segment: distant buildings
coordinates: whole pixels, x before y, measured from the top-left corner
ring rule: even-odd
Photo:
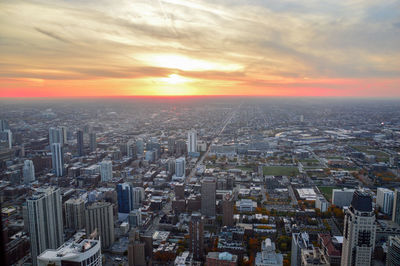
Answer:
[[[255,260],[255,266],[282,266],[283,264],[283,255],[275,252],[275,243],[272,242],[271,239],[267,238],[262,242],[261,252],[257,252],[257,254]]]
[[[84,134],[82,130],[78,130],[77,133],[77,153],[79,157],[84,156]]]
[[[37,259],[38,255],[47,249],[57,249],[63,242],[63,230],[62,207],[60,190],[56,188],[47,188],[43,189],[39,189],[32,196],[27,199],[27,209],[29,225],[29,229],[31,244],[31,256],[33,265],[37,265]]]
[[[94,152],[97,148],[97,143],[96,134],[95,132],[91,132],[89,135],[89,146],[90,152]]]
[[[190,153],[196,153],[197,151],[197,132],[193,129],[188,132],[188,137],[187,152]]]
[[[359,265],[371,265],[372,255],[375,245],[376,224],[375,217],[372,206],[372,199],[370,195],[365,192],[360,190],[356,190],[353,195],[353,199],[349,208],[345,213],[344,224],[344,230],[343,232],[344,236],[341,263],[342,266]]]
[[[203,258],[204,246],[204,224],[203,219],[200,213],[192,213],[191,220],[189,223],[189,236],[190,234],[189,243],[189,249],[193,254],[193,258],[196,260],[200,260]]]
[[[102,182],[106,182],[111,181],[112,177],[112,161],[110,160],[105,160],[100,163],[100,170],[101,180]]]
[[[61,246],[56,249],[48,249],[41,254],[37,259],[37,266],[44,266],[53,265],[57,266],[70,265],[79,265],[102,266],[102,261],[100,240],[85,239],[83,233],[77,233],[73,238],[66,242]]]
[[[113,207],[111,203],[107,202],[96,202],[89,205],[86,209],[85,214],[86,234],[90,235],[96,232],[98,236],[100,236],[102,248],[109,248],[113,244],[115,239],[114,232],[114,226]]]
[[[333,189],[332,192],[332,204],[336,206],[341,208],[345,206],[350,206],[353,196],[355,190],[353,189]]]
[[[385,188],[377,188],[377,194],[376,203],[382,212],[388,215],[391,215],[393,210],[393,207],[394,193],[392,190]]]
[[[25,184],[29,184],[31,182],[35,181],[35,169],[32,161],[30,160],[26,160],[24,161],[23,172],[23,176],[24,182]]]
[[[211,177],[207,177],[203,179],[201,186],[201,214],[205,216],[212,217],[216,216],[216,182],[215,178]]]

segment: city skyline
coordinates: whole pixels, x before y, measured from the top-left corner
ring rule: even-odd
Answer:
[[[2,42],[0,72],[0,97],[92,97],[222,95],[308,97],[373,97],[400,98],[400,85],[400,3],[396,1],[348,1],[341,3],[333,1],[198,1],[162,0],[156,1],[101,1],[20,1],[4,2],[0,4]]]

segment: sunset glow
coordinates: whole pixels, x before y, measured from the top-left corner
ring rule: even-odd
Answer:
[[[396,1],[299,1],[211,1],[189,0],[137,1],[23,1],[18,0],[0,2],[0,30],[2,38],[0,53],[0,97],[56,97],[162,95],[252,95],[281,96],[400,97],[400,3]]]

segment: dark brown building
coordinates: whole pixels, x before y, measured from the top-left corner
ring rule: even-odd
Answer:
[[[203,258],[204,248],[204,228],[203,219],[200,213],[193,213],[191,217],[191,220],[189,224],[189,229],[190,239],[189,248],[193,255],[194,260],[200,260]]]

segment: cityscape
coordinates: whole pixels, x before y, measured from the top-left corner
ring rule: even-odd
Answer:
[[[1,171],[2,227],[5,259],[9,265],[284,265],[399,265],[400,231],[400,102],[392,100],[307,99],[232,97],[184,97],[180,98],[142,98],[82,100],[3,100],[0,108],[1,126]]]

